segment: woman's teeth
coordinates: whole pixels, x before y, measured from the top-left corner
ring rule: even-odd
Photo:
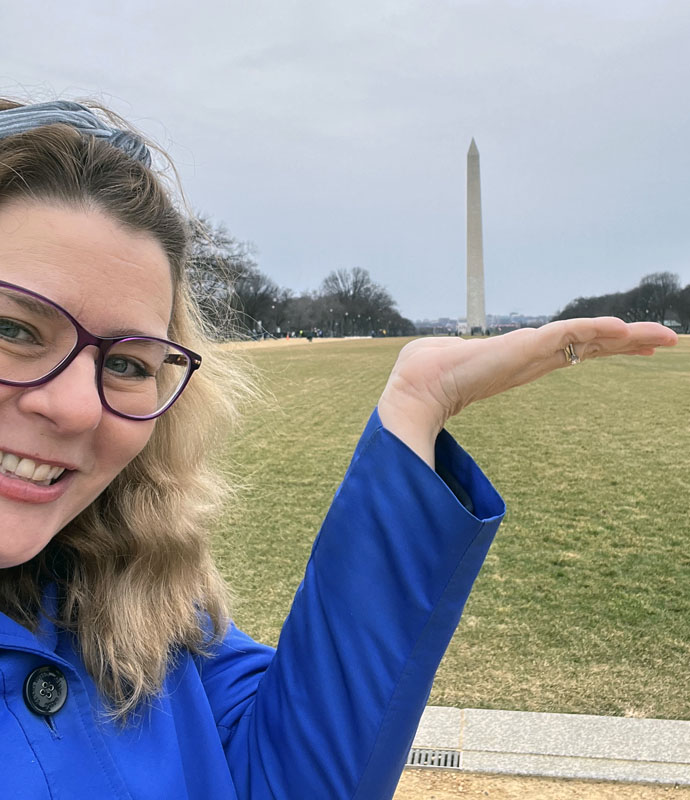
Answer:
[[[43,486],[48,486],[65,472],[65,468],[42,463],[38,463],[29,458],[21,458],[11,453],[4,453],[0,450],[0,474],[10,475],[14,477],[37,483]]]

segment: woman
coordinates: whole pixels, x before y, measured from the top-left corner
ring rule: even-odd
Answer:
[[[442,429],[447,419],[471,403],[586,358],[624,353],[648,355],[677,339],[671,331],[652,323],[625,324],[614,318],[561,322],[488,340],[418,339],[403,349],[318,536],[276,651],[256,643],[227,621],[223,584],[211,562],[204,529],[225,488],[207,459],[207,446],[233,414],[244,383],[204,340],[184,281],[189,229],[151,166],[149,148],[119,120],[67,101],[27,106],[2,100],[0,107],[0,693],[0,736],[4,765],[0,793],[5,798],[194,798],[374,800],[391,797],[435,671],[504,512],[503,503],[479,469]]]

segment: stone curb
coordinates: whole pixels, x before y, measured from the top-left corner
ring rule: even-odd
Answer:
[[[413,743],[413,749],[458,751],[461,771],[523,775],[690,785],[690,721],[605,717],[586,715],[447,708],[429,706],[424,712]]]

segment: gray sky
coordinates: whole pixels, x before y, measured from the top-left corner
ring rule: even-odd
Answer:
[[[649,271],[671,270],[690,283],[690,2],[653,0],[541,0],[455,0],[266,0],[182,3],[177,0],[9,3],[1,3],[0,94],[37,98],[97,96],[169,148],[194,207],[225,223],[234,235],[257,244],[261,268],[280,284],[297,291],[316,287],[332,268],[364,267],[391,291],[405,317],[465,315],[465,173],[467,148],[473,135],[481,153],[487,312],[553,313],[574,297],[631,288]]]

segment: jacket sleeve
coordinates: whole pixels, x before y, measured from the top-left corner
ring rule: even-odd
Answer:
[[[443,431],[436,442],[437,473],[383,426],[374,411],[321,528],[275,652],[257,644],[233,627],[219,656],[203,669],[203,677],[239,798],[247,800],[379,800],[392,797],[436,671],[505,510],[504,503],[470,457]]]

